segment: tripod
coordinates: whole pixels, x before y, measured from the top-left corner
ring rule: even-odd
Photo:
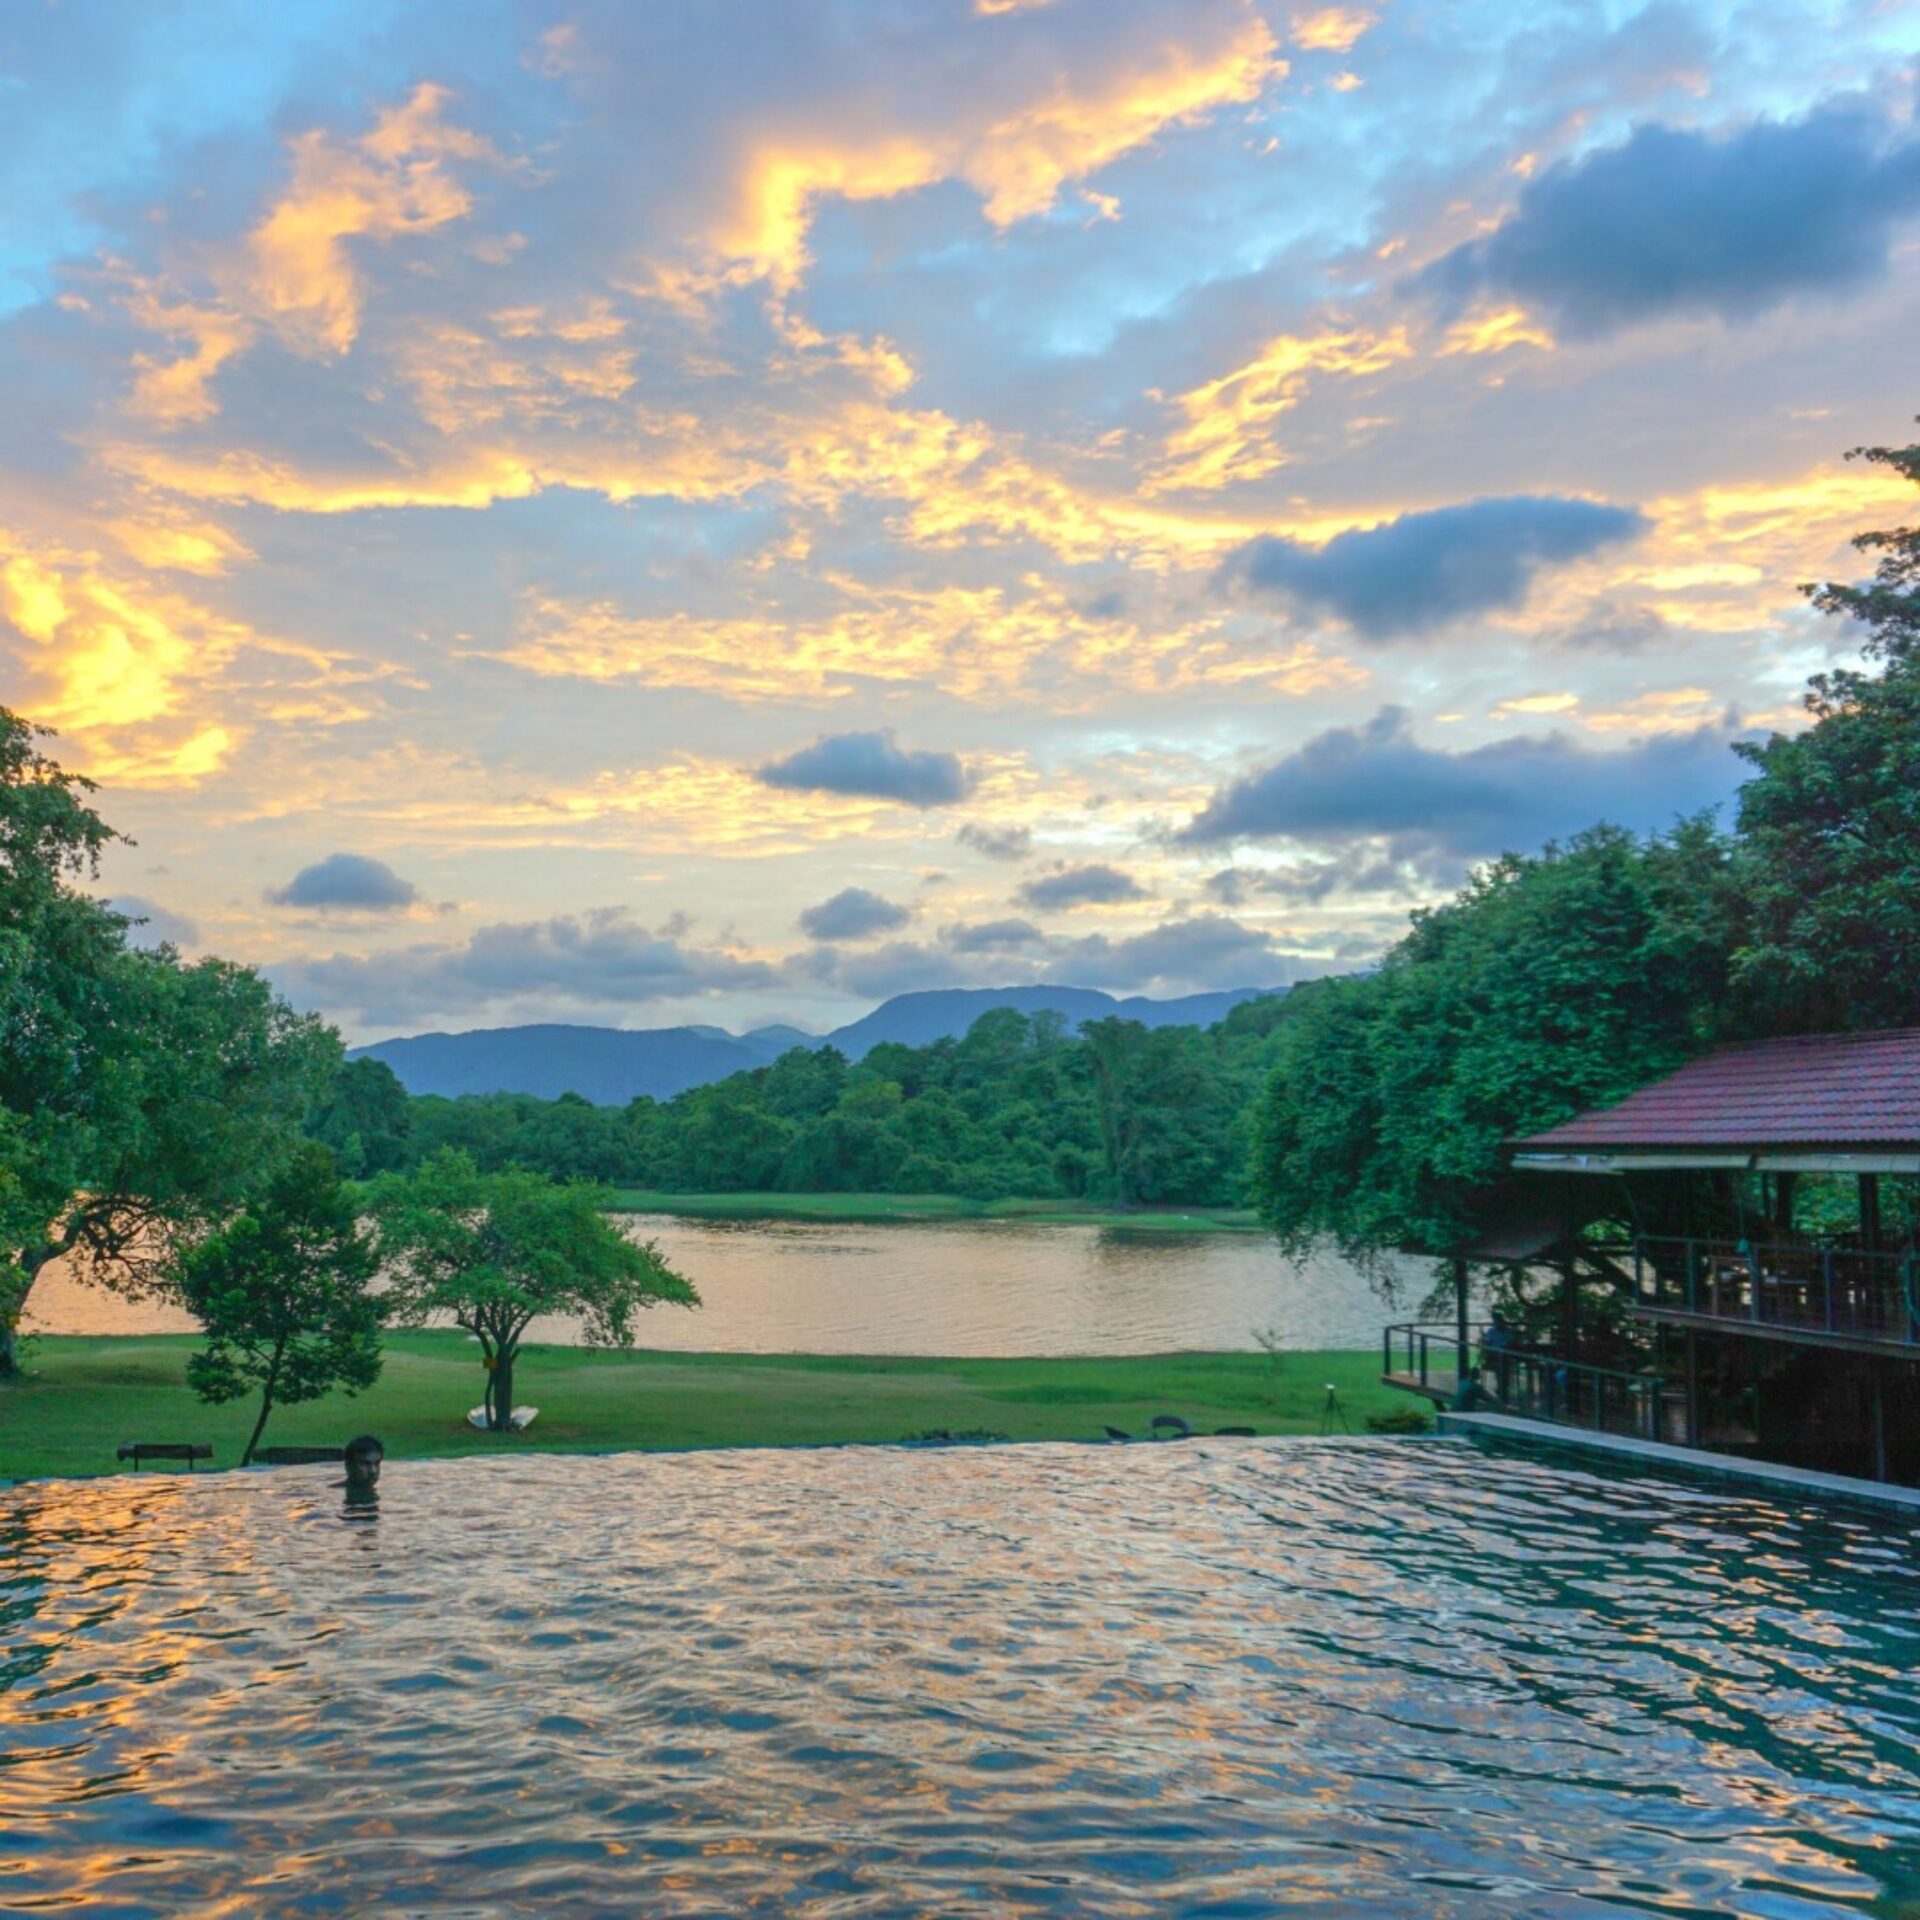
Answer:
[[[1319,1428],[1319,1435],[1326,1438],[1332,1431],[1337,1420],[1340,1431],[1351,1437],[1352,1431],[1345,1409],[1340,1400],[1336,1386],[1330,1382],[1326,1387]]]

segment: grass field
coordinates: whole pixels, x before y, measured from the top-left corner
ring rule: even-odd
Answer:
[[[483,1376],[472,1345],[456,1332],[407,1332],[389,1336],[383,1377],[370,1392],[275,1411],[265,1443],[338,1444],[362,1429],[380,1435],[393,1459],[500,1452],[891,1442],[932,1429],[993,1431],[1014,1440],[1099,1438],[1106,1423],[1142,1434],[1156,1412],[1180,1413],[1198,1428],[1248,1424],[1264,1434],[1317,1432],[1328,1383],[1334,1384],[1356,1431],[1368,1413],[1407,1407],[1407,1396],[1379,1386],[1376,1353],[1180,1354],[1143,1357],[1012,1360],[616,1353],[557,1347],[526,1347],[515,1372],[516,1398],[543,1409],[528,1435],[492,1437],[465,1427],[462,1416],[481,1399]],[[29,1343],[26,1380],[0,1388],[0,1478],[110,1472],[122,1440],[212,1442],[216,1467],[236,1465],[253,1415],[251,1403],[208,1408],[187,1391],[182,1371],[194,1337],[44,1338]]]
[[[657,1213],[699,1218],[808,1220],[847,1223],[930,1222],[988,1220],[1092,1226],[1133,1231],[1173,1231],[1191,1233],[1258,1233],[1258,1220],[1250,1209],[1194,1209],[1187,1211],[1119,1211],[1085,1207],[1075,1202],[1013,1199],[979,1202],[948,1195],[905,1195],[854,1193],[672,1193],[622,1188],[614,1193],[615,1211]]]

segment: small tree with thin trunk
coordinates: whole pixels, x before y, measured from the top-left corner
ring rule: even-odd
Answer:
[[[528,1325],[539,1315],[577,1315],[590,1346],[631,1347],[637,1311],[661,1302],[698,1306],[694,1285],[668,1267],[653,1244],[631,1241],[605,1213],[605,1190],[583,1184],[558,1184],[520,1168],[482,1174],[465,1153],[443,1149],[410,1174],[385,1174],[367,1189],[379,1228],[391,1318],[416,1325],[442,1315],[477,1338],[490,1379],[486,1400],[493,1430],[510,1428],[515,1363]]]
[[[179,1296],[205,1329],[207,1345],[188,1360],[187,1382],[202,1399],[218,1405],[258,1391],[260,1408],[241,1463],[250,1464],[274,1406],[312,1401],[337,1387],[351,1393],[373,1384],[381,1368],[381,1306],[371,1289],[378,1263],[372,1237],[362,1230],[329,1150],[309,1144],[295,1151],[243,1211],[206,1238],[180,1251],[176,1261]]]

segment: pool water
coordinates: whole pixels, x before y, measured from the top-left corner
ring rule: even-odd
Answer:
[[[1526,1915],[1898,1913],[1920,1896],[1920,1606],[1911,1525],[1742,1492],[1489,1455],[1457,1440],[526,1457],[389,1466],[377,1511],[347,1510],[325,1470],[20,1485],[0,1497],[0,1908],[134,1914],[705,1915]]]

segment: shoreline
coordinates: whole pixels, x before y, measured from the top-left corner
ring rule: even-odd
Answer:
[[[382,1379],[365,1393],[275,1409],[264,1444],[340,1444],[354,1431],[378,1432],[393,1460],[514,1452],[592,1453],[790,1446],[900,1445],[935,1431],[1003,1434],[1007,1441],[1100,1440],[1109,1425],[1143,1437],[1155,1413],[1178,1413],[1198,1430],[1245,1424],[1262,1437],[1318,1434],[1330,1383],[1355,1435],[1365,1434],[1367,1415],[1405,1408],[1405,1396],[1380,1384],[1378,1351],[1333,1349],[1284,1354],[1212,1352],[1034,1358],[705,1353],[528,1346],[516,1366],[515,1399],[542,1409],[534,1429],[508,1439],[465,1427],[465,1412],[481,1399],[484,1376],[466,1336],[457,1332],[409,1331],[389,1335]],[[205,1406],[185,1387],[184,1368],[196,1336],[36,1335],[26,1356],[27,1378],[0,1388],[0,1479],[89,1478],[126,1471],[113,1457],[123,1440],[210,1442],[215,1472],[236,1467],[256,1403]]]
[[[1125,1210],[1085,1206],[1074,1202],[1027,1199],[972,1200],[950,1195],[746,1192],[690,1193],[614,1188],[608,1211],[623,1214],[653,1214],[720,1222],[785,1221],[830,1224],[998,1224],[1093,1227],[1104,1231],[1181,1234],[1260,1234],[1263,1229],[1251,1208],[1148,1208]]]

